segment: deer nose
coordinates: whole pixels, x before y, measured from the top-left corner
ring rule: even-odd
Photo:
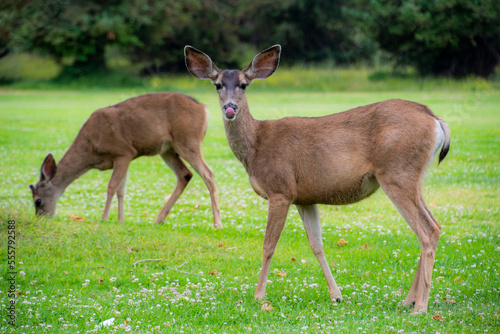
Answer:
[[[233,104],[228,104],[223,107],[224,111],[224,115],[227,121],[228,120],[233,120],[236,116],[236,114],[237,106]]]

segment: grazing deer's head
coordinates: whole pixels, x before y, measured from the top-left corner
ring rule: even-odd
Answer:
[[[270,76],[277,69],[279,62],[281,49],[281,45],[274,45],[255,56],[251,63],[244,70],[220,70],[212,61],[208,55],[190,46],[185,46],[185,53],[186,65],[191,74],[200,79],[209,79],[216,87],[219,96],[219,100],[222,110],[223,116],[226,121],[234,121],[242,107],[246,102],[245,89],[252,83],[254,79],[264,79]]]
[[[35,209],[37,215],[47,215],[51,217],[55,214],[57,202],[61,193],[59,188],[53,185],[52,181],[56,174],[57,170],[56,163],[51,153],[49,153],[42,164],[41,168],[40,179],[36,186],[30,185],[30,187],[33,197]]]

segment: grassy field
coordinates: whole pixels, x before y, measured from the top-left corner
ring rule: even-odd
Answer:
[[[342,207],[320,206],[326,256],[344,296],[344,303],[332,304],[319,265],[309,248],[303,227],[295,208],[290,209],[287,223],[273,260],[267,290],[266,304],[254,300],[253,295],[259,274],[267,209],[266,202],[254,193],[243,168],[228,147],[214,89],[206,82],[207,89],[189,85],[197,80],[184,78],[170,87],[192,95],[208,106],[212,114],[203,147],[205,159],[214,171],[219,193],[224,230],[213,230],[209,194],[200,177],[195,176],[162,226],[151,223],[175,185],[175,177],[159,157],[140,158],[132,163],[127,184],[125,223],[117,223],[116,202],[109,221],[100,222],[110,172],[91,171],[72,184],[60,199],[56,216],[51,220],[36,219],[28,184],[38,182],[40,164],[49,151],[59,160],[90,113],[96,109],[148,91],[145,87],[117,90],[24,90],[8,88],[0,90],[0,230],[0,272],[1,332],[38,333],[48,332],[97,333],[240,333],[380,332],[427,333],[499,332],[500,244],[500,91],[481,83],[444,85],[427,80],[404,91],[395,82],[376,91],[333,92],[324,88],[287,91],[260,82],[248,89],[250,108],[256,119],[268,119],[289,116],[319,116],[390,98],[402,98],[424,103],[449,122],[452,132],[451,152],[440,166],[429,171],[425,184],[425,197],[443,228],[437,251],[428,313],[416,315],[401,304],[411,284],[420,252],[416,237],[382,191],[360,203]],[[10,270],[7,259],[9,220],[14,221],[16,234],[15,255],[16,327],[9,325],[7,314]],[[99,327],[99,323],[114,317],[114,325]],[[134,263],[145,259],[162,259],[162,261]],[[166,84],[158,79],[155,90]]]

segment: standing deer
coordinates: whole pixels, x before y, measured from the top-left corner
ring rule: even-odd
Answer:
[[[320,264],[328,286],[331,299],[338,302],[342,300],[341,293],[332,275],[323,252],[320,223],[317,204],[343,205],[357,202],[371,195],[381,186],[418,237],[421,248],[421,256],[412,285],[404,304],[409,305],[414,304],[417,311],[426,310],[428,303],[434,259],[441,227],[422,198],[422,184],[425,171],[441,147],[439,162],[444,159],[449,149],[450,141],[450,131],[448,125],[424,105],[402,100],[387,100],[329,116],[313,118],[289,117],[277,120],[259,121],[254,119],[250,113],[245,91],[254,79],[268,78],[278,67],[281,49],[278,44],[255,56],[252,62],[243,70],[220,70],[206,54],[190,46],[185,46],[185,58],[187,67],[191,74],[200,79],[209,79],[217,89],[229,146],[245,168],[254,191],[269,202],[267,224],[264,240],[262,266],[255,295],[256,299],[263,299],[271,260],[285,223],[290,205],[295,203],[305,228],[309,243]]]
[[[118,221],[124,221],[124,199],[127,171],[131,161],[141,156],[160,155],[165,162],[174,172],[177,178],[177,184],[171,196],[156,218],[155,223],[162,223],[193,175],[181,158],[187,161],[203,179],[210,192],[215,228],[222,228],[220,217],[216,188],[213,173],[203,159],[200,146],[206,132],[208,119],[208,109],[191,97],[178,93],[157,93],[138,96],[112,106],[100,109],[92,113],[57,166],[52,154],[47,155],[41,167],[40,180],[36,186],[30,185],[37,214],[54,216],[57,202],[67,186],[87,171],[94,168],[101,170],[114,169],[107,190],[107,198],[102,220],[108,220],[112,200],[116,192],[118,200]]]

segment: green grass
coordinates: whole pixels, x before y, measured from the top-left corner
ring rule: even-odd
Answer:
[[[3,233],[0,239],[0,299],[3,311],[8,304],[7,223],[9,219],[16,221],[17,327],[8,326],[5,311],[0,318],[0,332],[92,332],[101,321],[114,317],[116,325],[99,329],[98,333],[123,332],[130,326],[132,333],[218,333],[401,332],[426,333],[495,332],[499,329],[500,219],[499,204],[500,168],[500,92],[487,84],[476,89],[456,83],[447,85],[428,79],[429,89],[424,86],[404,91],[387,83],[380,91],[333,92],[324,88],[266,91],[273,81],[257,83],[247,92],[251,110],[257,119],[267,119],[294,115],[319,116],[390,98],[403,98],[426,104],[451,125],[452,143],[450,154],[440,166],[429,171],[425,184],[425,196],[443,229],[437,252],[428,312],[417,316],[401,304],[411,284],[418,260],[419,246],[415,236],[382,191],[362,202],[347,206],[320,206],[325,252],[346,302],[336,305],[330,302],[325,280],[309,246],[297,212],[292,208],[272,263],[266,299],[274,309],[265,311],[253,297],[261,263],[262,245],[267,210],[266,203],[252,191],[245,172],[228,147],[214,89],[205,81],[206,90],[194,79],[175,79],[178,86],[169,88],[190,93],[208,106],[212,114],[203,148],[206,161],[214,171],[219,193],[224,230],[213,230],[209,195],[200,177],[196,175],[161,227],[152,223],[174,186],[175,178],[159,157],[139,158],[130,167],[126,201],[126,223],[117,223],[116,202],[109,221],[100,222],[110,172],[91,171],[72,184],[59,200],[57,216],[51,220],[35,219],[28,184],[37,182],[42,160],[49,151],[59,160],[92,110],[147,92],[149,88],[140,87],[124,90],[29,90],[3,89],[0,94],[0,227]],[[71,221],[69,214],[84,217],[84,222]],[[143,259],[164,259],[156,262],[133,263]],[[349,242],[344,246],[336,245],[341,238]],[[158,82],[155,89],[165,87],[166,83]]]

